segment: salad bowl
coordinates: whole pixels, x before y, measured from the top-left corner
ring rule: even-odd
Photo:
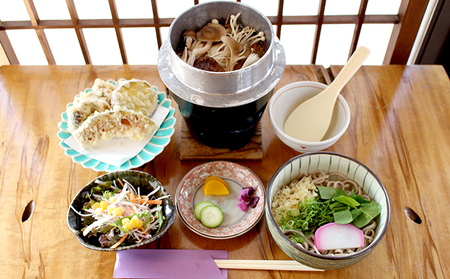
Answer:
[[[90,182],[78,192],[72,201],[67,214],[67,220],[69,228],[74,234],[80,243],[87,248],[100,251],[114,251],[125,250],[138,247],[147,244],[160,238],[169,230],[175,221],[176,217],[175,208],[175,204],[170,196],[166,198],[162,199],[161,209],[163,220],[158,230],[153,234],[151,238],[144,240],[139,243],[128,245],[121,245],[114,249],[106,247],[102,247],[97,237],[88,237],[83,235],[82,229],[86,227],[82,223],[82,216],[80,216],[84,204],[89,201],[87,195],[91,193],[91,189],[99,184],[95,181],[113,181],[119,179],[128,181],[130,184],[139,189],[141,195],[146,195],[159,188],[154,195],[157,198],[164,197],[169,195],[160,182],[153,176],[145,172],[133,170],[127,170],[108,173],[101,175]]]

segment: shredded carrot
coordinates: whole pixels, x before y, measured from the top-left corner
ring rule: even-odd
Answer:
[[[128,234],[125,234],[119,241],[109,248],[114,249],[116,248],[127,238]]]
[[[135,201],[135,197],[133,191],[130,191],[130,199],[133,204]]]
[[[132,210],[136,212],[137,212],[136,206],[135,206],[134,202],[130,205],[132,206]]]
[[[149,198],[146,196],[141,196],[139,200],[139,204],[143,205],[141,204],[143,204],[147,201],[148,201]]]
[[[147,233],[142,226],[141,228],[140,228],[142,232],[146,235],[147,235]]]
[[[124,185],[120,179],[118,179],[119,183],[123,186],[121,187],[124,188]]]
[[[160,205],[162,204],[162,200],[148,200],[144,202],[143,205],[149,204],[153,204]]]

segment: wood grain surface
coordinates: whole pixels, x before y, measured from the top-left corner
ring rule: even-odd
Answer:
[[[218,160],[241,161],[248,161],[262,160],[264,156],[262,144],[262,138],[261,123],[259,123],[255,132],[250,141],[244,146],[237,149],[223,148],[216,148],[210,147],[201,143],[193,137],[187,126],[186,122],[182,118],[181,120],[180,151],[180,160],[184,161],[185,160],[198,161],[202,160],[207,161]]]
[[[373,252],[361,262],[346,269],[318,272],[228,270],[228,278],[448,278],[450,273],[450,244],[448,237],[450,222],[446,215],[450,202],[450,188],[447,180],[450,176],[450,81],[442,66],[390,66],[363,66],[344,88],[342,93],[351,107],[352,118],[348,130],[338,142],[327,150],[344,154],[358,160],[370,168],[379,178],[387,190],[391,204],[391,218],[387,234]],[[2,66],[0,70],[0,217],[2,225],[0,263],[0,278],[113,278],[115,253],[93,251],[82,246],[67,226],[67,210],[72,199],[83,186],[100,174],[72,162],[59,145],[57,125],[66,106],[79,92],[92,85],[96,78],[106,79],[136,78],[145,80],[164,91],[165,87],[160,78],[156,66]],[[230,259],[253,259],[286,260],[290,259],[275,243],[263,218],[250,232],[236,238],[227,240],[210,240],[193,233],[177,218],[175,224],[162,238],[143,248],[175,249],[226,249]],[[154,175],[174,196],[179,182],[187,172],[204,161],[180,161],[181,118],[177,109],[175,116],[178,120],[175,133],[166,149],[151,162],[139,168]],[[238,162],[257,174],[266,187],[275,171],[290,158],[300,154],[284,145],[275,135],[266,109],[262,119],[263,160]],[[313,80],[329,83],[342,67],[332,66],[329,72],[320,66],[287,66],[285,73],[275,90],[291,82],[302,80]],[[421,218],[422,224],[413,223],[404,212],[405,206],[413,209]],[[28,220],[22,222],[23,211],[30,201],[35,201],[35,210]]]

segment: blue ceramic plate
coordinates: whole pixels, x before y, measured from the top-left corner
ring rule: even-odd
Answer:
[[[66,129],[68,128],[66,111],[61,114],[62,121],[58,123],[59,131],[57,135],[60,140],[60,146],[64,149],[67,156],[71,157],[74,162],[82,165],[83,167],[92,169],[96,171],[102,171],[109,172],[121,170],[126,170],[139,167],[151,161],[159,154],[160,154],[169,143],[175,129],[176,118],[174,117],[175,109],[171,105],[171,100],[167,99],[164,92],[159,92],[157,87],[153,86],[153,88],[158,92],[158,97],[159,105],[169,109],[169,112],[160,127],[144,148],[135,156],[124,163],[120,166],[111,165],[80,153],[73,149],[63,142],[72,134]],[[93,89],[87,88],[85,92],[91,91]],[[70,103],[66,107],[72,106],[74,104]],[[110,80],[111,83],[116,84],[115,82]]]

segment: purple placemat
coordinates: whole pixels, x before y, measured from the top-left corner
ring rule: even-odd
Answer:
[[[190,278],[201,279],[227,278],[227,269],[219,269],[213,259],[227,259],[227,251],[223,250],[183,250],[161,249],[131,249],[116,252],[116,260],[114,272],[114,278],[182,278],[186,279]]]

